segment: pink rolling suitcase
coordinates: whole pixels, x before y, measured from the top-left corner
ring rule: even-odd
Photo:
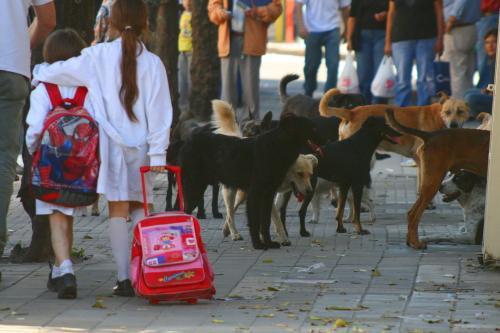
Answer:
[[[178,166],[167,166],[166,168],[176,174],[178,189],[180,211],[150,214],[147,204],[147,198],[145,186],[145,173],[150,172],[150,167],[145,166],[140,168],[143,193],[145,217],[134,227],[131,257],[131,275],[132,285],[136,294],[149,300],[153,305],[161,301],[185,301],[191,303],[196,303],[198,299],[212,299],[215,292],[213,284],[214,274],[202,241],[199,222],[194,216],[183,213],[184,206],[182,193],[181,170]]]

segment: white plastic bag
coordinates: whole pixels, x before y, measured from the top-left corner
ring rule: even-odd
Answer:
[[[396,75],[394,65],[392,58],[388,56],[384,56],[379,66],[371,85],[371,91],[373,96],[386,98],[390,98],[395,96]]]
[[[354,65],[354,57],[352,52],[348,52],[345,58],[345,65],[341,74],[339,80],[337,88],[343,93],[359,93],[359,82],[356,69]]]

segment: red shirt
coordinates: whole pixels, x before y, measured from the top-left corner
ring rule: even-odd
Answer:
[[[498,13],[500,9],[500,0],[482,0],[481,3],[481,11],[484,13]]]

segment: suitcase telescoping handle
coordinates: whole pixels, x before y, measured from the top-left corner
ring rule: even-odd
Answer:
[[[184,211],[183,191],[182,187],[181,174],[181,169],[179,166],[165,165],[165,170],[170,171],[175,173],[178,190],[178,194],[179,210]],[[145,174],[151,171],[151,166],[140,166],[141,177],[141,181],[143,196],[143,204],[145,216],[149,216],[149,212],[147,199],[147,195],[145,178]]]

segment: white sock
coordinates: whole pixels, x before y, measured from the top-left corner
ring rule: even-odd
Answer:
[[[60,269],[61,268],[55,265],[52,266],[52,271],[51,275],[52,279],[54,279],[58,277],[62,276],[62,274]]]
[[[62,276],[69,273],[70,274],[74,274],[72,263],[70,259],[65,259],[61,264],[59,267],[60,272],[61,276]]]
[[[109,219],[109,226],[108,230],[109,234],[112,251],[115,261],[117,265],[117,277],[118,281],[129,279],[130,263],[129,238],[128,227],[125,218],[119,217],[113,217]]]
[[[131,212],[130,215],[132,223],[132,230],[133,230],[139,221],[143,219],[145,217],[144,212],[145,211],[141,208],[142,209],[136,209]]]

